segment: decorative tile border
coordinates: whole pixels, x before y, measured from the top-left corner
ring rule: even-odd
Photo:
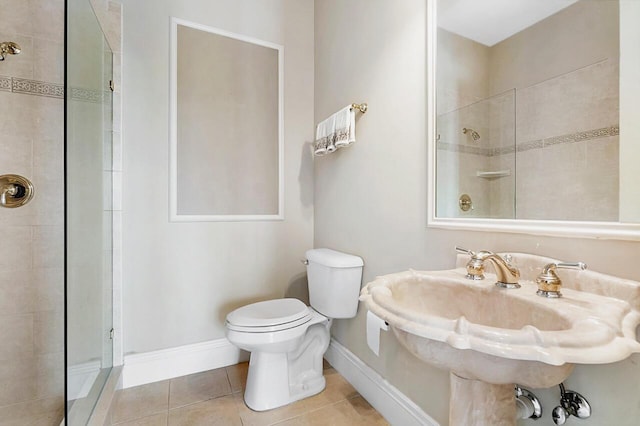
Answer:
[[[442,142],[437,142],[437,149],[441,150],[471,154],[490,157],[511,154],[515,152],[522,152],[562,144],[580,142],[615,136],[619,135],[619,124],[607,127],[579,132],[537,140],[529,141],[521,143],[516,146],[511,146],[491,148],[472,146]]]
[[[0,91],[11,91],[12,84],[11,81],[11,77],[1,76],[0,77]]]
[[[76,100],[84,102],[97,103],[102,103],[105,98],[105,92],[97,90],[84,88],[74,87],[70,87],[70,99]]]
[[[12,78],[12,92],[43,96],[57,98],[64,98],[64,85],[58,84],[18,78]]]
[[[4,91],[16,93],[63,99],[65,95],[64,85],[27,79],[4,76],[0,76],[0,91]],[[105,91],[76,87],[71,87],[70,90],[71,99],[83,102],[98,103],[102,103],[105,99]]]
[[[476,155],[486,156],[490,156],[491,149],[489,148],[473,146],[442,142],[438,141],[437,144],[437,149],[441,150],[471,154]]]

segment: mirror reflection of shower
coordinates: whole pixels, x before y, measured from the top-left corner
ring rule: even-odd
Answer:
[[[17,43],[13,42],[0,42],[0,61],[4,61],[6,56],[6,55],[10,54],[11,55],[16,55],[20,53],[21,52],[21,48],[20,47]]]
[[[479,133],[476,131],[470,128],[463,128],[462,130],[463,134],[470,134],[474,142],[478,141],[481,137]]]

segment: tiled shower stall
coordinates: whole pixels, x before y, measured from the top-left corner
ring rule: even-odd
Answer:
[[[119,263],[119,237],[113,238],[113,229],[119,229],[119,192],[113,197],[120,171],[120,136],[119,127],[120,103],[120,3],[104,0],[5,0],[0,3],[0,42],[16,42],[22,50],[18,55],[8,55],[0,64],[0,175],[13,174],[24,176],[33,183],[35,195],[29,203],[19,208],[0,208],[0,364],[0,425],[59,425],[64,418],[70,424],[83,424],[96,402],[93,390],[100,390],[113,362],[119,362],[119,343],[113,344],[109,331],[120,324],[112,318],[112,303],[119,295],[119,273],[112,273]],[[68,45],[75,49],[65,58],[65,31]],[[86,408],[70,416],[71,407]],[[109,79],[115,83],[114,91],[109,90]],[[70,66],[65,72],[65,59]]]
[[[35,0],[31,1],[3,1],[0,17],[0,40],[17,42],[22,48],[20,55],[7,57],[0,66],[0,174],[19,174],[31,179],[37,193],[30,203],[18,209],[0,209],[0,233],[3,237],[0,249],[0,342],[0,424],[53,424],[62,420],[64,407],[64,240],[64,181],[63,168],[64,116],[64,1]]]

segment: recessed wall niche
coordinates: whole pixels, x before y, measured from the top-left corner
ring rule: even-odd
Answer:
[[[283,82],[283,46],[178,19],[171,18],[171,128],[170,221],[222,221],[283,220],[283,120],[282,116]]]

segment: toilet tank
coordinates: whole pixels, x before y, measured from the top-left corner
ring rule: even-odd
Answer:
[[[356,315],[362,275],[363,261],[360,257],[324,248],[310,250],[306,252],[309,295],[310,305],[318,312],[330,318],[352,318]]]

